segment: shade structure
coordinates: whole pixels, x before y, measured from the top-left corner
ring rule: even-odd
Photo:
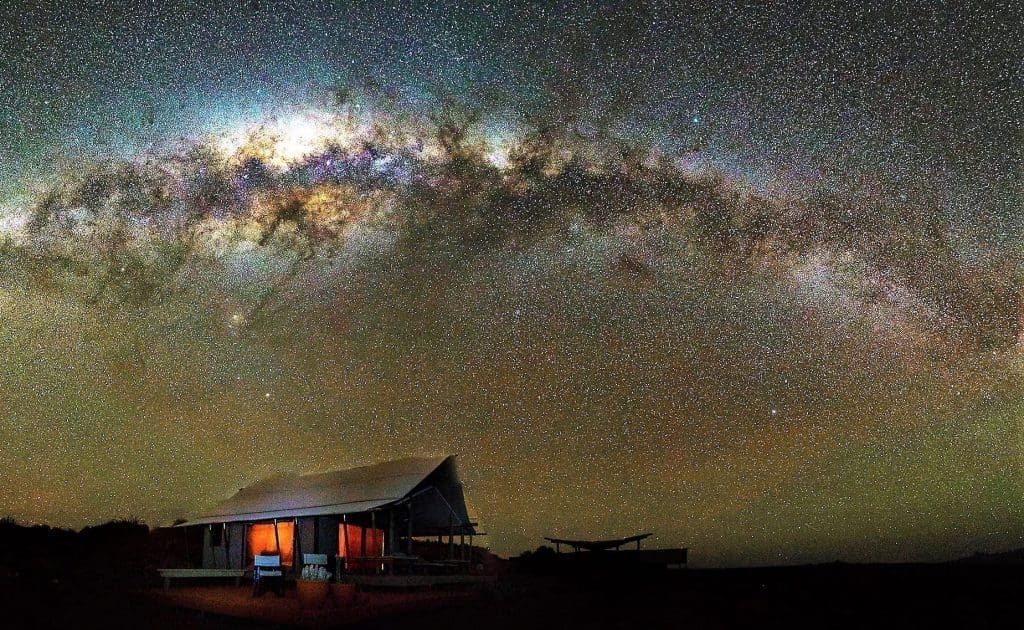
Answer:
[[[399,459],[371,465],[322,473],[299,475],[279,475],[248,485],[202,514],[179,525],[184,526],[221,523],[266,521],[276,519],[355,514],[408,505],[415,510],[414,535],[426,535],[450,531],[454,528],[456,533],[471,534],[476,533],[468,516],[461,482],[458,477],[454,455],[433,457]]]

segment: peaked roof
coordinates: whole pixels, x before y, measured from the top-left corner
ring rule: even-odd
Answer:
[[[402,499],[408,495],[433,472],[455,456],[400,459],[366,466],[323,473],[300,475],[280,475],[256,482],[239,490],[235,495],[219,503],[199,517],[180,524],[184,526],[202,524],[300,517],[305,516],[350,514],[375,509]]]

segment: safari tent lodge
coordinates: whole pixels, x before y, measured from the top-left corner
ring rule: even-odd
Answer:
[[[199,517],[180,523],[178,527],[203,529],[201,555],[192,549],[193,563],[201,559],[202,569],[242,570],[252,566],[256,555],[278,555],[285,571],[294,574],[301,570],[303,554],[327,554],[339,573],[356,574],[414,573],[416,562],[457,569],[462,564],[468,565],[466,542],[472,550],[473,537],[480,535],[468,514],[455,456],[426,458],[410,458],[318,474],[276,476],[246,486]],[[435,557],[432,563],[423,562],[422,553],[414,555],[414,539],[421,552],[427,542]]]

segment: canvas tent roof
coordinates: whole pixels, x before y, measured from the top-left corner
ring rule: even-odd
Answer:
[[[447,488],[437,493],[455,515],[457,521],[468,524],[464,500],[454,467],[454,455],[423,458],[407,458],[354,468],[316,474],[275,476],[244,487],[233,496],[219,503],[199,517],[181,524],[182,526],[243,521],[250,521],[323,515],[355,514],[386,506],[420,493],[427,494],[421,487],[434,472],[450,471],[444,482]]]

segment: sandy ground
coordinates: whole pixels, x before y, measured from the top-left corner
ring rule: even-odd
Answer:
[[[169,590],[150,590],[142,595],[158,605],[204,613],[214,619],[220,617],[243,619],[262,624],[286,625],[298,627],[326,627],[348,625],[361,621],[419,614],[440,609],[447,610],[469,602],[480,596],[478,590],[442,591],[382,592],[378,591],[359,593],[353,605],[335,605],[329,601],[319,606],[310,606],[300,600],[294,588],[287,588],[282,598],[268,592],[257,599],[253,597],[250,586],[207,585],[201,586],[174,587]]]

